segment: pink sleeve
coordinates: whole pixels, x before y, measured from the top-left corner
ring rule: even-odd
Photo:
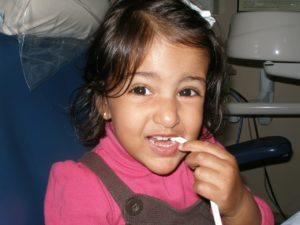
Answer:
[[[261,220],[262,218],[261,225],[274,225],[274,217],[272,212],[269,206],[266,202],[259,198],[255,196],[254,197],[254,198],[259,207],[261,215]]]
[[[101,221],[101,224],[112,224],[113,211],[115,211],[114,204],[111,204],[111,199],[101,181],[83,165],[71,161],[67,161],[54,164],[51,170],[45,199],[44,211],[45,217],[45,225],[80,225],[84,224],[95,225]]]

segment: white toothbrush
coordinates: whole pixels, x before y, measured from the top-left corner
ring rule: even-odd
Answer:
[[[215,223],[215,225],[222,225],[221,217],[220,214],[218,206],[214,201],[210,201],[212,212]],[[177,136],[179,137],[172,137],[171,140],[174,141],[175,141],[182,144],[187,141],[185,138],[181,137]]]

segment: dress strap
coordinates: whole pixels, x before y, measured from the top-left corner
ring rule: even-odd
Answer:
[[[111,194],[114,199],[118,204],[120,208],[124,207],[123,203],[132,196],[134,195],[134,192],[119,178],[100,156],[93,152],[88,152],[83,155],[83,156],[79,161],[85,165],[97,175],[105,185]]]

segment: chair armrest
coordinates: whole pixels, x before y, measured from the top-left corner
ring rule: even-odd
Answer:
[[[236,157],[238,163],[241,170],[246,170],[274,164],[277,164],[289,161],[292,156],[292,149],[291,144],[289,140],[283,137],[279,136],[270,136],[248,141],[233,145],[227,146],[227,150]]]

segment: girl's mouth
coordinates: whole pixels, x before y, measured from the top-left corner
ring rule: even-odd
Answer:
[[[153,137],[149,137],[149,140],[151,144],[160,146],[161,147],[169,147],[175,144],[176,144],[176,142],[171,140],[171,137],[155,136],[151,136]]]
[[[175,137],[176,136],[149,136],[148,138],[150,145],[151,150],[161,155],[171,155],[175,154],[178,150],[178,146],[179,144],[175,141],[171,139]]]

